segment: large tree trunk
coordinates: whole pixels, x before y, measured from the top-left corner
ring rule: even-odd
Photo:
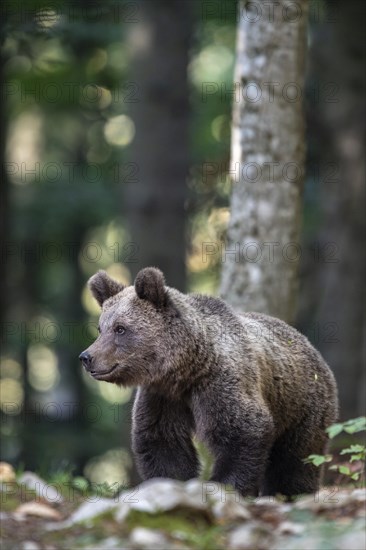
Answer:
[[[317,192],[316,200],[320,223],[305,235],[308,249],[302,268],[304,275],[299,321],[301,328],[307,331],[334,371],[338,383],[342,418],[350,418],[364,413],[366,400],[365,390],[366,386],[363,359],[365,337],[364,324],[364,283],[366,279],[364,244],[365,230],[364,149],[364,116],[365,72],[364,26],[366,6],[364,0],[350,0],[346,2],[332,0],[327,3],[327,16],[323,23],[314,24],[309,67],[309,85],[310,89],[308,113],[309,143],[309,172],[313,171],[313,178],[308,181],[313,185],[315,180]],[[317,168],[315,175],[312,166]]]
[[[189,167],[188,148],[188,121],[189,117],[187,71],[189,42],[191,23],[189,11],[190,3],[178,0],[147,0],[139,2],[139,20],[130,30],[132,78],[137,91],[138,102],[131,104],[130,113],[134,121],[136,133],[131,148],[130,161],[135,163],[138,170],[135,180],[127,184],[126,203],[126,214],[132,240],[135,245],[135,262],[129,265],[133,275],[141,268],[152,265],[160,268],[165,273],[168,284],[181,290],[185,290],[185,218],[184,205],[186,194],[186,181]]]
[[[231,173],[233,188],[227,246],[222,255],[223,264],[221,294],[235,309],[268,313],[288,321],[294,319],[298,281],[299,244],[301,201],[304,166],[304,120],[301,96],[303,88],[307,42],[306,37],[308,4],[307,0],[295,3],[282,0],[262,4],[262,15],[258,17],[258,3],[240,2],[235,79],[236,93],[234,97],[231,162]]]

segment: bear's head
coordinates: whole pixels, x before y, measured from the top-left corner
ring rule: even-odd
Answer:
[[[100,271],[90,279],[88,283],[93,295],[102,308],[99,324],[99,335],[95,342],[79,356],[85,369],[96,379],[127,386],[158,384],[171,375],[173,370],[180,369],[184,354],[190,343],[190,337],[187,333],[187,324],[182,321],[179,309],[169,295],[179,292],[165,286],[165,281],[162,272],[155,268],[145,268],[138,273],[133,286],[125,286],[110,278],[106,272]]]

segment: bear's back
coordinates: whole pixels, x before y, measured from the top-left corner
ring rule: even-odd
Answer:
[[[191,294],[189,298],[190,305],[195,309],[206,325],[209,338],[213,339],[217,354],[221,359],[222,368],[232,370],[241,377],[244,394],[263,399],[281,426],[280,430],[295,419],[319,409],[319,403],[331,404],[333,416],[337,406],[336,385],[332,372],[320,354],[312,345],[305,336],[282,320],[264,314],[252,312],[238,314],[227,304],[222,299],[203,295]]]

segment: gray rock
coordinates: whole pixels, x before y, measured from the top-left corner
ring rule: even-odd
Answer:
[[[232,530],[228,538],[228,547],[232,550],[251,550],[259,548],[262,550],[270,549],[274,539],[272,527],[269,526],[262,522],[256,521],[251,521]]]
[[[203,490],[204,482],[198,479],[192,479],[184,483],[184,489],[189,501],[194,507],[202,510],[207,509],[207,504],[204,500],[203,495]]]
[[[155,478],[144,482],[140,486],[133,500],[128,501],[128,491],[126,491],[126,499],[123,492],[120,496],[120,500],[128,503],[131,509],[144,512],[155,513],[173,510],[178,507],[188,507],[197,510],[204,510],[208,507],[203,502],[199,482],[198,480],[193,480],[185,484],[175,480],[159,478]]]
[[[124,502],[120,502],[117,508],[114,516],[116,520],[120,523],[123,523],[127,517],[131,509],[129,504]]]
[[[165,535],[158,531],[141,527],[137,527],[132,530],[130,537],[130,543],[141,548],[158,549],[156,548],[166,549],[168,541]]]
[[[116,509],[119,504],[114,499],[100,498],[94,502],[84,502],[80,507],[76,509],[73,513],[66,521],[62,522],[54,523],[46,525],[45,528],[48,530],[53,530],[64,529],[68,528],[77,523],[91,521],[96,517],[110,510]]]
[[[289,503],[285,503],[279,500],[274,497],[270,497],[266,496],[267,497],[260,497],[256,498],[254,502],[255,506],[267,508],[271,508],[279,513],[284,514],[288,513],[292,509],[292,505]]]
[[[41,547],[35,542],[29,540],[27,541],[22,542],[20,546],[21,550],[40,550]]]
[[[254,537],[253,536],[254,527],[251,523],[246,525],[243,525],[234,529],[229,535],[228,540],[228,547],[233,550],[251,550],[253,547],[253,541]]]
[[[360,502],[366,502],[366,489],[360,489],[354,489],[351,494],[351,499]]]
[[[63,502],[63,498],[61,492],[57,488],[57,484],[49,484],[32,472],[27,471],[22,474],[18,480],[19,486],[23,485],[27,488],[34,491],[36,495],[40,497],[44,500],[52,504],[59,503]]]
[[[90,520],[101,514],[114,509],[119,505],[114,499],[100,498],[94,502],[85,502],[70,516],[69,520],[73,523],[78,523]]]
[[[225,500],[217,499],[212,505],[212,512],[215,518],[221,520],[233,521],[238,520],[248,520],[251,518],[251,514],[246,504],[237,499],[235,495],[226,495]]]
[[[355,502],[360,503],[366,502],[365,489],[356,489],[351,492],[347,490],[337,490],[333,488],[331,489],[323,489],[314,495],[308,495],[301,498],[294,504],[294,509],[308,509],[314,512],[317,512],[322,510],[335,509],[343,507]]]

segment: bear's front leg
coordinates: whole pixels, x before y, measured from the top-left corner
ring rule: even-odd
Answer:
[[[235,396],[235,386],[231,393],[225,395],[207,391],[196,396],[193,409],[198,437],[210,448],[215,460],[211,480],[231,485],[244,496],[257,496],[264,477],[267,462],[273,439],[273,420],[268,411],[253,400],[245,401],[241,396]]]
[[[192,434],[194,425],[193,416],[189,408],[185,403],[171,400],[145,388],[138,388],[133,409],[132,432],[132,447],[135,457],[138,471],[143,479],[148,479],[154,477],[166,477],[183,480],[187,480],[197,476],[199,465],[197,454],[192,442]]]

